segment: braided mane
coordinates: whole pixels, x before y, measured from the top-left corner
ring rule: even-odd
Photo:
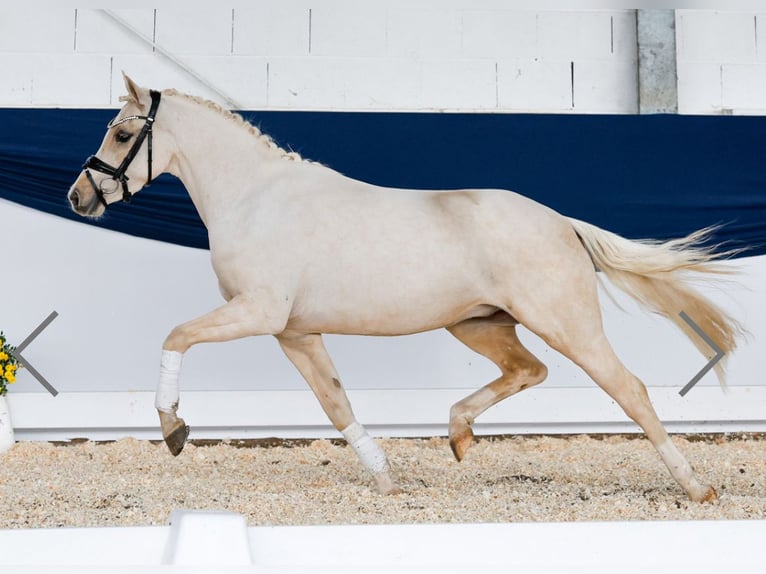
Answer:
[[[286,150],[278,145],[271,136],[265,134],[241,116],[226,109],[218,103],[196,96],[187,94],[173,89],[163,90],[163,95],[174,96],[179,96],[205,107],[216,112],[228,120],[233,122],[246,129],[264,145],[280,155],[283,159],[291,161],[306,161],[296,152]]]

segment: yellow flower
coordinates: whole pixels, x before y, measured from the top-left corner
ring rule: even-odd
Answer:
[[[0,361],[4,361],[8,360],[9,356],[4,351],[0,351]]]
[[[6,378],[9,384],[13,384],[15,381],[15,375],[12,373],[6,373]]]

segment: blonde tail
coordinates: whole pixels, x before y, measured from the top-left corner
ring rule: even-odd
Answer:
[[[570,218],[569,220],[595,265],[601,271],[618,287],[647,308],[666,317],[685,333],[703,355],[710,359],[716,354],[679,314],[684,311],[692,320],[725,354],[724,359],[716,363],[715,368],[721,385],[725,387],[725,358],[735,349],[738,339],[744,332],[741,325],[693,288],[689,281],[694,274],[703,279],[707,276],[732,273],[729,269],[715,262],[721,258],[713,249],[699,245],[715,230],[711,228],[698,231],[686,237],[665,242],[646,240],[629,240],[584,222]]]

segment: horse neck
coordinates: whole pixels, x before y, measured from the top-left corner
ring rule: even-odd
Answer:
[[[167,170],[180,179],[187,190],[201,218],[207,227],[231,213],[231,206],[242,195],[260,187],[259,181],[267,176],[268,166],[280,160],[275,151],[245,126],[202,103],[187,99],[182,96],[174,96],[166,99],[173,109],[166,115],[174,120],[166,127],[175,141],[177,149]]]

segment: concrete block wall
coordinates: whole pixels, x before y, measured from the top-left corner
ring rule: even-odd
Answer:
[[[742,11],[678,10],[676,16],[676,35],[677,43],[679,111],[683,113],[710,114],[766,114],[766,12]]]
[[[36,106],[114,107],[123,91],[120,70],[124,70],[145,86],[176,88],[247,108],[366,110],[467,110],[525,112],[626,113],[636,112],[636,69],[635,14],[632,10],[560,11],[509,10],[498,0],[442,2],[438,0],[366,4],[345,0],[283,2],[272,0],[241,9],[219,8],[114,10],[135,32],[128,31],[100,10],[59,7],[37,12],[12,4],[0,8],[0,106]],[[166,50],[216,91],[207,88],[181,67],[161,54]]]

